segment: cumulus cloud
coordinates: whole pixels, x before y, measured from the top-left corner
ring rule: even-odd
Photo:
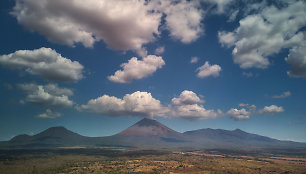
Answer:
[[[42,113],[37,115],[38,118],[52,118],[50,119],[56,118],[61,116],[61,114],[57,112],[53,112],[52,110],[48,109],[47,108],[46,112]]]
[[[172,111],[172,116],[174,117],[178,117],[191,120],[207,119],[216,118],[222,115],[222,111],[221,110],[217,110],[219,111],[205,109],[203,105],[194,104],[192,105],[181,105],[174,107],[174,109]]]
[[[265,114],[274,114],[282,112],[284,112],[284,111],[283,107],[274,105],[270,105],[272,106],[266,106],[262,109],[258,112],[260,113]]]
[[[238,106],[242,109],[232,108],[226,113],[231,117],[231,118],[238,121],[241,120],[245,120],[250,119],[251,116],[255,114],[274,114],[282,112],[284,112],[284,111],[283,107],[274,105],[268,106],[266,106],[262,109],[257,109],[255,105],[251,105],[243,103],[242,103]]]
[[[255,105],[251,105],[246,103],[240,103],[239,106],[242,107],[246,108],[252,113],[254,113],[256,110],[256,106]]]
[[[95,42],[102,40],[110,47],[113,49],[122,50],[140,50],[143,44],[145,44],[154,40],[154,35],[159,35],[158,27],[160,23],[161,14],[157,13],[150,13],[150,9],[148,5],[145,5],[145,1],[125,1],[89,0],[85,3],[81,0],[68,1],[62,0],[46,0],[42,1],[30,0],[16,0],[16,4],[12,12],[12,14],[16,17],[18,22],[27,28],[31,30],[37,31],[41,34],[47,37],[50,41],[73,46],[77,43],[81,43],[86,47],[92,47]]]
[[[204,101],[199,98],[193,91],[184,90],[180,95],[178,98],[173,98],[172,100],[172,104],[173,104],[171,113],[172,117],[179,117],[192,120],[195,119],[201,119],[216,118],[222,115],[222,111],[220,110],[216,111],[212,110],[208,110],[204,108],[205,107],[199,103],[204,103]]]
[[[196,75],[200,78],[204,78],[209,76],[213,76],[215,77],[219,76],[220,70],[221,72],[221,68],[220,66],[216,64],[214,65],[210,65],[208,61],[206,61],[205,64],[198,68],[197,67],[198,74]]]
[[[190,61],[190,63],[193,63],[191,64],[196,63],[200,60],[199,59],[198,57],[192,57]]]
[[[156,47],[155,54],[160,55],[164,53],[165,49],[165,48],[166,47],[162,46],[157,48]]]
[[[7,67],[14,69],[23,69],[30,74],[37,75],[47,80],[54,81],[68,82],[71,81],[77,81],[83,78],[82,72],[83,66],[79,62],[75,61],[71,61],[70,59],[63,57],[58,53],[56,51],[49,48],[44,48],[32,50],[20,50],[10,54],[0,56],[0,64]]]
[[[25,84],[19,84],[19,86],[27,95],[24,101],[41,106],[45,107],[58,108],[66,107],[70,107],[74,104],[73,103],[68,97],[73,95],[73,91],[67,88],[60,88],[55,84],[42,85],[38,85],[33,83],[27,83]]]
[[[266,68],[270,65],[269,56],[279,53],[284,48],[293,48],[292,53],[292,57],[290,56],[286,59],[289,64],[292,64],[292,69],[288,74],[294,76],[296,69],[300,77],[303,73],[305,58],[299,54],[295,54],[295,47],[302,45],[304,47],[299,50],[305,50],[305,45],[302,44],[305,40],[304,32],[301,30],[306,24],[306,3],[302,1],[297,1],[289,3],[281,8],[278,8],[272,5],[258,10],[258,14],[249,15],[239,21],[239,27],[232,32],[219,32],[219,40],[221,44],[229,47],[234,46],[232,53],[233,55],[234,63],[239,64],[241,68]],[[297,65],[296,62],[302,63]],[[296,60],[298,61],[291,61]]]
[[[291,92],[290,91],[286,91],[286,92],[281,93],[283,94],[272,96],[272,98],[286,98],[290,96],[291,96]]]
[[[15,16],[18,22],[26,28],[32,31],[36,31],[45,36],[51,41],[57,43],[73,46],[78,43],[82,44],[86,47],[93,47],[94,43],[103,40],[111,49],[120,50],[134,50],[141,54],[145,52],[143,45],[154,41],[160,34],[159,28],[169,29],[170,35],[185,43],[189,43],[197,39],[202,31],[201,21],[203,16],[202,10],[199,7],[199,3],[185,0],[179,1],[165,0],[167,1],[156,0],[152,1],[140,0],[131,0],[127,1],[123,0],[114,1],[104,0],[89,0],[85,3],[81,0],[68,1],[64,0],[45,0],[41,1],[33,0],[15,0],[16,4],[12,10],[11,14]],[[165,23],[162,22],[162,15],[165,15]],[[159,26],[166,25],[163,27]]]
[[[240,120],[245,120],[250,118],[252,114],[254,114],[256,111],[256,107],[255,105],[251,105],[246,103],[241,103],[240,102],[239,107],[241,107],[241,109],[233,108],[230,109],[227,113],[231,118],[237,121]]]
[[[164,116],[168,109],[160,104],[160,101],[152,97],[151,93],[137,91],[131,94],[126,94],[122,99],[112,96],[104,95],[95,99],[90,100],[86,105],[82,105],[77,108],[82,111],[82,110],[102,115],[117,116],[145,116],[149,117],[156,116]]]
[[[198,103],[204,103],[204,101],[199,98],[193,91],[183,90],[185,91],[181,92],[180,96],[177,98],[174,97],[172,100],[172,104],[177,105],[192,105]]]
[[[230,47],[234,45],[236,40],[236,38],[233,32],[226,32],[222,31],[220,32],[219,30],[218,35],[219,41],[223,47]]]
[[[162,66],[166,64],[165,63],[161,56],[149,55],[140,60],[139,60],[135,57],[131,58],[127,63],[120,64],[123,69],[124,70],[120,70],[116,71],[114,75],[108,76],[108,80],[119,83],[128,83],[135,79],[141,79],[146,77],[154,73],[157,69],[162,68]]]
[[[242,120],[249,119],[251,114],[251,113],[244,108],[241,109],[231,108],[227,113],[230,117],[236,120]]]
[[[306,41],[304,45],[303,43],[303,46],[298,46],[291,49],[289,54],[287,58],[285,59],[291,66],[290,72],[289,70],[287,73],[288,75],[294,77],[301,77],[306,78]]]
[[[172,103],[167,106],[163,106],[160,101],[152,97],[151,93],[138,91],[131,94],[126,94],[122,99],[112,96],[104,95],[95,99],[89,100],[87,104],[76,107],[80,111],[85,111],[101,115],[116,116],[141,116],[152,117],[156,116],[161,117],[176,117],[193,120],[196,119],[203,119],[214,118],[218,117],[222,115],[222,111],[207,110],[199,103],[204,103],[194,92],[185,90],[180,95],[178,98],[173,98]]]
[[[158,9],[165,14],[165,18],[166,28],[170,31],[170,35],[174,38],[179,40],[184,43],[189,43],[194,41],[201,36],[204,31],[201,22],[202,18],[203,20],[204,12],[200,7],[200,3],[197,1],[190,1],[184,0],[180,1],[166,0],[157,0],[152,2],[153,6]]]

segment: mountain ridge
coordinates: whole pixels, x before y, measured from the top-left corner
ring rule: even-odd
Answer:
[[[52,127],[32,136],[24,134],[15,136],[11,140],[0,143],[0,147],[51,147],[74,146],[117,146],[140,147],[163,148],[188,148],[192,149],[207,148],[216,148],[227,149],[234,148],[243,149],[274,148],[306,148],[306,143],[302,143],[296,142],[279,140],[255,134],[248,133],[239,129],[232,130],[216,129],[207,128],[195,130],[187,131],[183,133],[178,132],[169,128],[156,120],[144,118],[126,129],[112,136],[98,137],[89,137],[80,135],[69,130],[62,126]]]

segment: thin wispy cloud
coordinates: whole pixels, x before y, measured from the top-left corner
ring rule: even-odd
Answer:
[[[198,62],[200,59],[197,57],[193,57],[190,59],[190,63],[194,64]]]
[[[37,115],[38,118],[47,119],[53,119],[58,117],[62,117],[60,116],[63,115],[57,112],[54,112],[50,109],[47,109],[45,112]]]
[[[272,98],[276,98],[277,99],[282,98],[286,98],[291,96],[291,92],[289,91],[284,91],[286,92],[281,93],[283,94],[277,95],[272,96]]]

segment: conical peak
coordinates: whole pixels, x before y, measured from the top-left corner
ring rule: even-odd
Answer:
[[[62,126],[56,126],[58,127],[53,127],[49,128],[46,130],[40,133],[35,135],[36,136],[54,136],[58,137],[69,136],[79,135],[78,134],[71,131]]]
[[[124,130],[117,135],[139,136],[147,136],[152,135],[156,136],[167,137],[170,135],[174,135],[181,134],[169,128],[155,120],[148,118],[143,118],[143,119],[139,121],[130,127]]]
[[[161,126],[162,124],[157,121],[153,119],[147,118],[143,118],[143,119],[136,123],[135,125],[142,127],[147,126]]]

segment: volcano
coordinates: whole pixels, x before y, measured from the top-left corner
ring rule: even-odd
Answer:
[[[149,118],[144,118],[128,128],[117,134],[108,137],[104,137],[103,142],[109,145],[123,145],[127,146],[146,147],[177,147],[187,142],[188,138],[182,133],[180,133],[171,129],[157,121]]]
[[[181,136],[181,133],[178,132],[171,129],[157,121],[152,119],[146,118],[144,118],[130,127],[119,133],[116,135],[123,136],[136,136],[143,137],[150,136],[169,137]]]
[[[289,141],[283,141],[255,134],[248,133],[238,129],[234,130],[212,129],[209,128],[189,131],[182,133],[175,131],[155,120],[147,118],[144,118],[121,132],[111,136],[103,137],[86,137],[73,132],[63,127],[52,127],[38,134],[30,136],[25,134],[16,136],[9,141],[4,142],[0,142],[0,147],[11,148],[26,148],[49,147],[78,146],[88,146],[92,147],[111,146],[147,148],[190,149],[269,149],[306,149],[306,143],[301,143]]]
[[[65,146],[71,146],[83,144],[86,144],[88,137],[83,136],[73,132],[61,126],[57,126],[59,127],[52,127],[42,132],[35,135],[31,136],[25,134],[16,136],[12,138],[9,142],[10,146],[12,147],[17,146],[15,147],[23,146],[36,148],[34,147],[44,147]]]

